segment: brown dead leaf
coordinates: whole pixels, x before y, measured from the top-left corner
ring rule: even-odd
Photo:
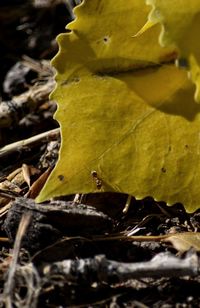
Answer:
[[[52,168],[48,168],[45,172],[41,174],[41,175],[31,186],[26,196],[29,198],[33,198],[33,199],[37,197],[44,185],[52,170]]]
[[[193,248],[197,251],[200,251],[200,232],[182,232],[184,233],[169,234],[161,241],[166,242],[170,242],[177,251],[183,252],[187,251],[191,248]]]

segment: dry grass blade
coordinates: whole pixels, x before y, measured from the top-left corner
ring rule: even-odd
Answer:
[[[155,236],[154,235],[150,236],[142,235],[136,236],[138,235],[132,236],[125,235],[119,234],[117,234],[105,237],[95,237],[95,240],[101,241],[104,240],[110,241],[115,240],[125,240],[139,242],[170,242],[176,250],[177,250],[181,252],[185,252],[193,248],[197,251],[200,251],[200,232],[179,232],[181,233],[167,234]]]

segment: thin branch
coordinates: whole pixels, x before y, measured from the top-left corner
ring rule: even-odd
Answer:
[[[67,282],[81,284],[79,283],[90,284],[96,282],[101,284],[102,283],[114,284],[127,281],[131,279],[138,279],[148,277],[169,277],[192,276],[196,276],[198,273],[198,258],[195,252],[189,252],[183,260],[169,253],[161,253],[155,256],[152,260],[147,262],[126,263],[108,260],[105,256],[97,256],[93,258],[75,260],[65,260],[60,262],[56,262],[51,265],[46,266],[44,269],[44,273],[51,279],[55,276],[59,275],[64,276]]]
[[[42,142],[48,142],[51,140],[56,140],[60,135],[60,128],[57,128],[52,130],[36,135],[31,137],[27,139],[18,141],[7,145],[1,148],[0,151],[0,158],[2,158],[16,151],[22,151],[28,147],[32,147]]]
[[[16,271],[18,258],[21,244],[21,242],[25,233],[30,222],[31,217],[31,213],[30,212],[26,212],[22,217],[17,233],[14,245],[13,251],[13,255],[12,260],[9,267],[7,281],[5,282],[4,291],[4,296],[5,304],[6,308],[12,308],[12,296],[14,287],[14,283],[15,279],[14,279]]]

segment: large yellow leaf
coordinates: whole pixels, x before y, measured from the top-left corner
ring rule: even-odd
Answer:
[[[162,30],[160,36],[160,41],[161,45],[166,46],[173,44],[178,48],[179,52],[179,57],[180,59],[179,64],[189,66],[190,76],[193,81],[196,85],[195,99],[200,103],[200,42],[199,38],[200,28],[200,1],[198,0],[146,0],[146,3],[152,5],[153,8],[149,16],[150,24],[151,25],[155,23],[160,22],[162,26]]]
[[[200,134],[200,106],[193,101],[194,87],[187,77],[186,71],[178,69],[172,64],[161,64],[172,59],[176,52],[171,46],[167,49],[160,47],[158,43],[159,25],[153,27],[137,37],[132,38],[145,24],[149,11],[142,0],[119,0],[113,4],[113,0],[94,0],[85,2],[75,11],[77,19],[67,27],[73,32],[59,36],[60,51],[54,61],[54,65],[58,71],[57,80],[57,87],[53,95],[53,99],[57,100],[59,107],[55,117],[61,125],[62,139],[62,144],[59,161],[37,201],[43,201],[54,196],[78,193],[86,193],[98,191],[114,191],[127,193],[139,198],[151,196],[158,200],[163,200],[170,204],[181,201],[189,211],[194,211],[200,205],[200,192],[199,188],[200,178]]]

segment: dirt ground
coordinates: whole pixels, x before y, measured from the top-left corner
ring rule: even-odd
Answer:
[[[54,73],[49,60],[59,51],[55,38],[57,34],[65,31],[65,25],[74,18],[72,8],[79,1],[53,0],[2,0],[0,4],[0,93],[1,97],[0,110],[0,241],[1,248],[0,257],[0,303],[1,307],[103,307],[172,308],[200,307],[199,253],[192,249],[184,253],[170,242],[163,240],[166,235],[178,232],[200,232],[200,211],[188,215],[180,203],[168,208],[164,202],[156,202],[150,197],[138,201],[124,194],[106,193],[85,195],[67,196],[41,204],[35,204],[34,200],[43,186],[57,160],[60,146],[60,137],[59,124],[52,118],[56,108],[56,102],[49,100],[49,94],[55,85]],[[155,237],[147,241],[146,235]],[[139,236],[138,240],[130,237]]]

